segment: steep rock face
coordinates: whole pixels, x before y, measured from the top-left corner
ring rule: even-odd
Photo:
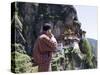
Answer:
[[[21,33],[26,41],[25,43],[26,49],[28,52],[30,54],[33,48],[34,44],[35,41],[39,34],[40,34],[42,26],[45,24],[43,23],[50,23],[52,26],[53,32],[56,38],[58,38],[59,41],[59,36],[61,36],[61,33],[62,35],[65,29],[64,28],[68,26],[70,27],[73,23],[74,20],[78,20],[77,15],[77,13],[75,9],[72,5],[61,5],[47,4],[43,4],[31,3],[17,2],[16,5],[15,11],[19,14],[17,15],[19,19],[23,25],[22,26],[22,31]],[[16,41],[19,40],[17,37]],[[20,41],[19,42],[20,44]]]

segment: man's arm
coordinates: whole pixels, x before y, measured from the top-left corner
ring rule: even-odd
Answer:
[[[52,51],[56,49],[57,45],[56,39],[55,41],[51,39],[47,36],[43,36],[45,37],[42,37],[42,41],[51,49],[48,49],[48,51]],[[55,39],[54,36],[53,38]]]

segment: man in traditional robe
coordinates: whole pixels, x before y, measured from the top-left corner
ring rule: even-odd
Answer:
[[[51,28],[50,24],[45,24],[43,27],[43,32],[42,33],[37,39],[34,46],[33,53],[33,57],[34,61],[38,64],[38,71],[40,72],[44,72],[49,71],[49,68],[52,55],[53,52],[56,52],[57,43],[56,39],[55,39],[53,34],[51,32]]]

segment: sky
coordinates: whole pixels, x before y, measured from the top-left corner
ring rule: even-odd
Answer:
[[[98,32],[97,28],[98,30],[98,24],[97,26],[98,22],[97,24],[98,20],[97,21],[98,17],[97,12],[98,10],[96,6],[88,6],[76,5],[78,6],[73,6],[76,8],[77,12],[78,18],[82,25],[81,26],[82,29],[86,31],[86,37],[88,38],[92,38],[97,40],[97,37],[98,33],[96,32]]]

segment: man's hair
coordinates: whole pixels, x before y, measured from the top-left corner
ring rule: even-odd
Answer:
[[[49,31],[47,30],[51,29],[51,24],[47,23],[45,23],[43,27],[43,31]]]

